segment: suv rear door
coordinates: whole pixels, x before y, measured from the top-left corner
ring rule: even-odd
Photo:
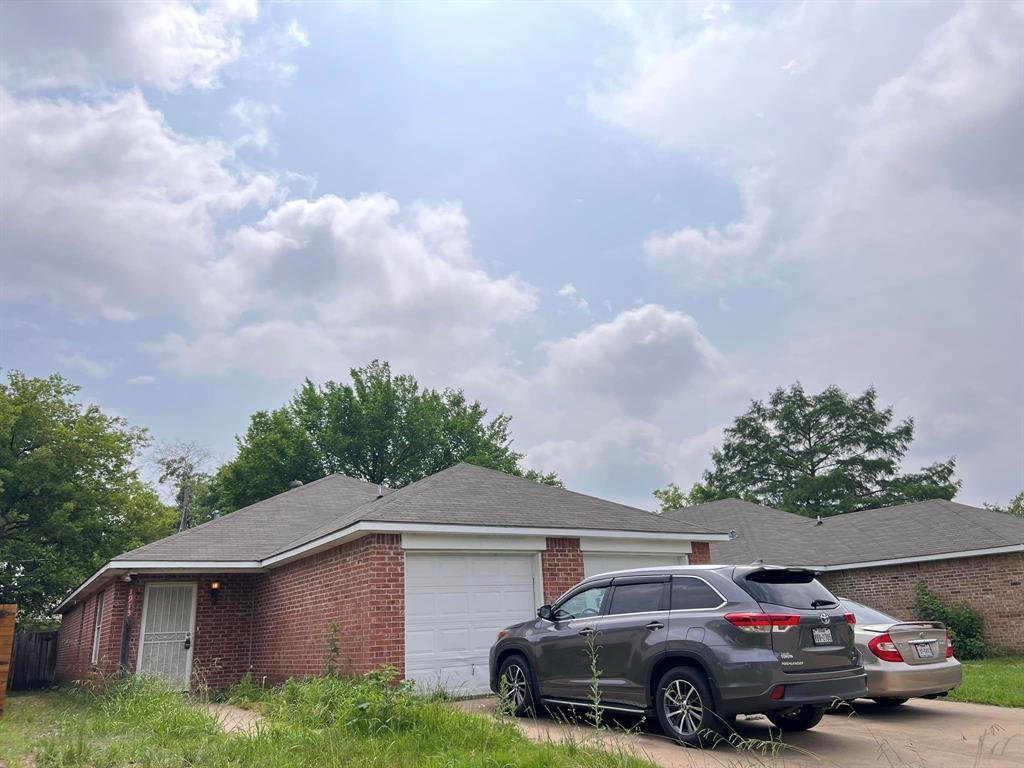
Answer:
[[[786,673],[801,673],[848,669],[857,665],[857,656],[854,647],[854,627],[846,619],[846,613],[837,597],[816,579],[813,572],[805,569],[770,567],[736,568],[733,580],[756,600],[764,612],[771,616],[770,632],[772,647]]]
[[[670,576],[626,576],[614,578],[611,597],[597,627],[596,651],[602,701],[644,708],[648,705],[647,682],[654,662],[664,651],[667,640]]]

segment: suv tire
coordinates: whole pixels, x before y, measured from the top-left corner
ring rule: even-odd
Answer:
[[[535,702],[533,692],[532,679],[529,664],[523,656],[513,653],[502,662],[499,673],[499,696],[506,695],[510,713],[518,717],[531,716],[535,713]]]
[[[767,713],[767,717],[773,724],[784,732],[797,732],[809,730],[818,724],[824,716],[825,707],[810,705],[804,705],[789,713]]]
[[[704,674],[691,667],[677,667],[669,670],[661,677],[655,692],[656,711],[663,733],[681,743],[696,747],[713,744],[721,739],[723,731],[728,727],[730,719],[718,713]]]

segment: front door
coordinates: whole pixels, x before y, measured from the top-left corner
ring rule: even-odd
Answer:
[[[142,675],[161,679],[178,689],[186,690],[190,687],[196,600],[196,585],[192,583],[174,583],[170,584],[148,584],[145,591],[137,668],[137,672]]]

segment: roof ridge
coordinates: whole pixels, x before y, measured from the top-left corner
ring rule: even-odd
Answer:
[[[944,500],[953,506],[950,511],[970,524],[975,525],[985,530],[989,533],[1002,539],[1007,540],[1006,534],[988,527],[983,521],[968,520],[965,515],[954,507],[965,506],[970,507],[970,505],[965,505],[954,502],[950,500]],[[991,512],[994,514],[1004,514],[999,512],[996,512],[982,508],[971,508],[984,512]],[[1010,540],[1010,544],[1024,543],[1020,541],[1014,541]],[[1013,519],[1011,515],[1007,515],[1008,518]]]

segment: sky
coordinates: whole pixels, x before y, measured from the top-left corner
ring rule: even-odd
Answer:
[[[194,441],[227,461],[252,412],[281,406],[304,380],[346,379],[350,369],[379,357],[431,387],[459,387],[492,411],[512,414],[515,443],[529,466],[559,473],[572,489],[650,508],[652,488],[697,481],[731,419],[779,386],[869,388],[917,427],[906,470],[956,456],[964,503],[1005,502],[1024,487],[1024,92],[1023,3],[587,3],[72,2],[0,4],[0,367],[42,376],[57,371],[82,386],[81,398],[149,429],[156,442]]]

